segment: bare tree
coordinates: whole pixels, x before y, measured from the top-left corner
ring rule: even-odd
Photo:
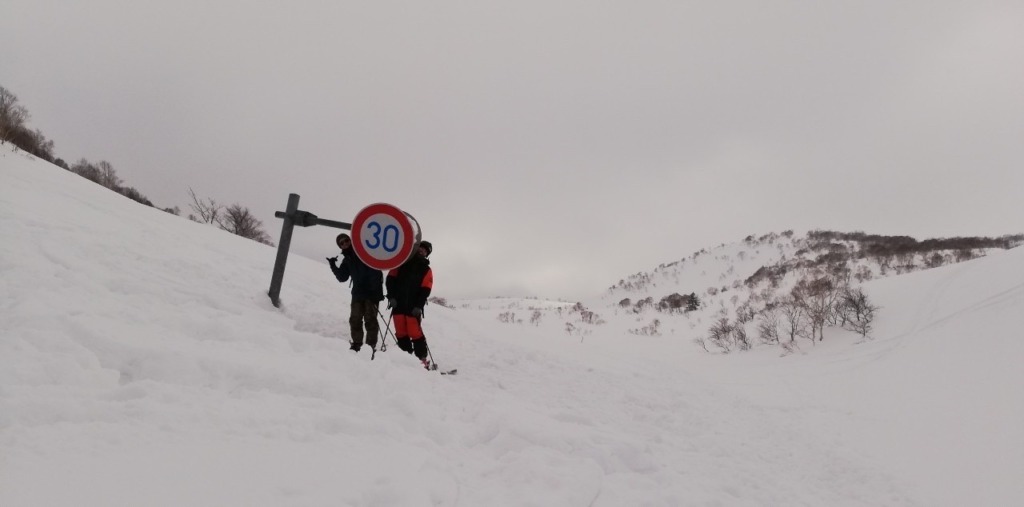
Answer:
[[[25,128],[25,124],[28,120],[30,116],[26,108],[18,103],[17,97],[11,92],[0,85],[0,143],[5,143],[10,140],[12,140],[17,133]]]
[[[76,174],[112,190],[117,190],[121,187],[122,181],[118,176],[116,171],[110,163],[106,161],[102,161],[97,164],[93,164],[83,157],[69,169]]]
[[[843,292],[841,304],[843,311],[847,316],[847,321],[851,329],[856,332],[867,338],[873,327],[873,320],[878,307],[872,304],[862,289],[858,287],[854,289],[848,289]]]
[[[955,262],[961,262],[975,258],[974,252],[969,248],[959,248],[955,253]]]
[[[669,313],[682,313],[685,308],[687,301],[687,297],[674,292],[673,294],[663,297],[658,304],[657,308],[661,311],[665,311]]]
[[[116,190],[121,187],[122,181],[111,164],[106,161],[101,161],[95,166],[98,173],[98,179],[97,183],[107,188]]]
[[[99,183],[101,178],[99,168],[83,158],[71,166],[70,170],[74,173],[95,183]]]
[[[756,316],[757,312],[754,310],[749,301],[739,306],[736,311],[736,319],[739,324],[745,324],[752,321]]]
[[[219,217],[218,222],[219,227],[232,233],[265,244],[273,246],[269,236],[263,229],[262,222],[253,216],[248,208],[242,206],[236,203],[225,209],[223,214]]]
[[[133,187],[117,187],[115,190],[124,196],[146,206],[154,207],[154,204],[139,191]]]
[[[932,268],[939,267],[945,264],[945,257],[939,252],[933,252],[932,254],[926,257],[926,263],[927,267]]]
[[[794,343],[797,337],[808,337],[808,326],[804,306],[792,297],[788,297],[777,306],[781,320],[782,336],[787,337],[790,344]]]
[[[840,285],[829,276],[823,276],[816,278],[806,278],[799,281],[791,293],[793,299],[803,306],[810,326],[811,340],[823,341],[823,330],[826,323],[833,319],[836,302],[840,293]]]
[[[757,325],[759,336],[762,342],[771,344],[775,343],[779,343],[779,314],[775,307],[767,307],[758,313],[758,321]]]
[[[199,199],[190,186],[189,193],[193,201],[189,206],[195,213],[188,216],[189,219],[197,222],[211,224],[219,224],[220,214],[224,207],[217,204],[215,200],[211,198],[204,200]]]
[[[46,138],[40,129],[36,129],[32,134],[33,141],[31,149],[28,150],[34,155],[47,161],[53,162],[54,158],[54,142]]]
[[[752,345],[748,337],[745,326],[741,323],[737,322],[733,327],[732,334],[734,343],[738,346],[741,351],[745,351],[751,349]]]
[[[26,152],[48,161],[53,161],[53,149],[54,145],[53,141],[46,139],[44,134],[39,129],[33,130],[23,127],[12,129],[6,136],[7,141]]]

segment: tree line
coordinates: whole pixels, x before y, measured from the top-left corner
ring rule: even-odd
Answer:
[[[815,269],[805,273],[788,293],[769,299],[760,310],[755,310],[748,302],[737,309],[734,322],[722,315],[708,330],[707,337],[697,338],[696,342],[707,350],[707,346],[711,345],[726,353],[733,349],[748,350],[754,346],[747,330],[748,323],[752,323],[762,344],[778,345],[788,352],[798,349],[798,338],[807,339],[812,345],[823,340],[826,326],[839,327],[853,331],[865,338],[870,337],[878,307],[872,303],[862,289],[851,284],[851,276],[848,269],[842,267],[838,269],[827,270]]]
[[[16,95],[0,85],[0,145],[9,143],[14,147],[35,156],[149,207],[156,207],[148,198],[135,188],[124,184],[112,164],[104,160],[96,163],[83,158],[71,165],[54,154],[54,142],[46,138],[42,131],[28,126],[31,115],[27,108],[20,103]],[[237,203],[227,206],[221,205],[211,198],[200,199],[190,187],[189,192],[192,202],[188,204],[194,213],[188,215],[188,219],[201,223],[210,224],[237,235],[268,245],[273,245],[268,234],[264,231],[262,222],[255,217],[248,208]],[[176,206],[161,209],[169,213],[180,216],[181,210]]]

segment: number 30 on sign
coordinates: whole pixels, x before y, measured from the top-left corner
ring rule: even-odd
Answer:
[[[398,267],[410,257],[414,246],[421,240],[421,232],[415,219],[395,206],[383,203],[376,203],[366,207],[358,213],[352,223],[353,247],[358,257],[367,265],[378,270],[390,270]]]

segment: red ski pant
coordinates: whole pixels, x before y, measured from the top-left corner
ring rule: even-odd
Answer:
[[[412,340],[418,340],[424,337],[419,318],[409,315],[395,313],[393,317],[395,328],[395,334],[397,338],[409,337]]]

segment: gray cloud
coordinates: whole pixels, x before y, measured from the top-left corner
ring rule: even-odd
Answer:
[[[110,160],[124,179],[162,206],[186,206],[187,190],[252,207],[275,237],[280,227],[272,212],[283,209],[289,192],[302,194],[302,207],[328,218],[349,221],[365,204],[390,201],[415,215],[434,244],[439,294],[452,296],[528,294],[571,297],[592,295],[626,275],[747,234],[816,227],[926,236],[1019,233],[1024,199],[1024,7],[1017,2],[608,2],[429,3],[405,2],[74,2],[7,0],[0,23],[0,84],[16,92],[64,159]],[[334,230],[301,230],[293,251],[318,260],[332,249]]]

